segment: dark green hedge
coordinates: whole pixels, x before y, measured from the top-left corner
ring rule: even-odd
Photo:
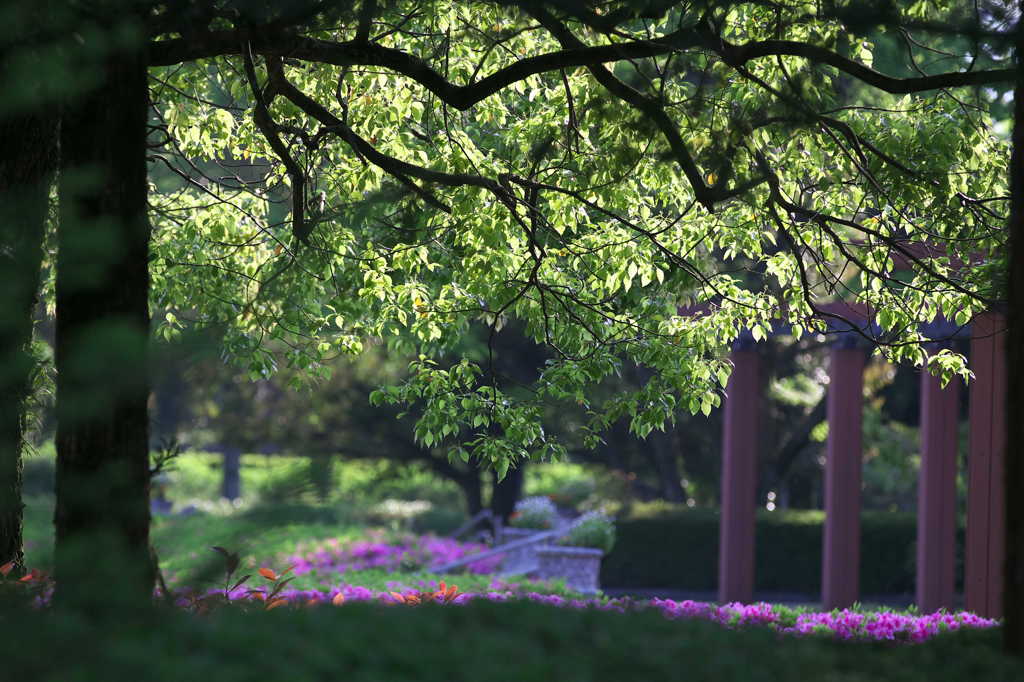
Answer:
[[[670,621],[653,612],[623,614],[555,608],[537,604],[474,603],[466,606],[408,608],[361,604],[303,610],[278,609],[267,613],[223,613],[202,617],[167,611],[149,617],[124,614],[113,620],[48,613],[19,613],[0,607],[0,625],[6,634],[0,639],[0,680],[32,682],[184,681],[237,682],[431,682],[683,680],[690,682],[762,682],[784,680],[832,680],[846,682],[936,682],[974,680],[993,682],[1024,679],[1024,667],[1000,654],[999,631],[950,633],[923,645],[897,646],[781,636],[766,629],[727,630],[711,623]]]
[[[711,510],[687,510],[634,515],[618,521],[618,542],[602,564],[601,584],[608,587],[661,588],[713,592],[717,586],[719,513]],[[758,591],[819,594],[821,582],[823,511],[776,511],[758,513],[755,543],[755,584]],[[913,514],[871,512],[862,514],[861,561],[861,595],[909,594],[914,592],[916,522]],[[962,572],[958,561],[957,584],[962,584]],[[958,557],[964,534],[960,532],[958,538]]]

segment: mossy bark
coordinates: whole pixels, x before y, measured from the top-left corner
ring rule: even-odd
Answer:
[[[147,184],[146,151],[148,103],[146,58],[142,39],[130,46],[114,44],[114,21],[125,22],[125,16],[112,11],[108,33],[94,31],[86,36],[85,55],[101,55],[96,66],[99,77],[97,87],[70,103],[63,111],[61,142],[60,213],[56,291],[57,446],[55,562],[58,604],[86,603],[92,606],[126,601],[141,604],[151,601],[154,573],[149,550],[148,368],[147,355],[149,330]]]

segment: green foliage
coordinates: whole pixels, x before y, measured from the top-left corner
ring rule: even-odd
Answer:
[[[587,515],[576,523],[565,537],[559,539],[558,544],[570,546],[600,549],[606,554],[611,551],[615,544],[616,536],[616,530],[614,522],[609,518],[600,514],[592,513]]]
[[[413,358],[407,375],[374,393],[372,403],[413,410],[415,441],[456,461],[475,461],[503,475],[520,461],[562,459],[567,447],[544,428],[544,416],[575,408],[586,415],[575,436],[590,448],[620,419],[640,438],[671,425],[680,410],[707,415],[720,404],[729,373],[728,349],[744,329],[761,341],[779,319],[798,336],[830,331],[816,304],[839,301],[867,305],[880,330],[878,353],[949,377],[968,375],[962,355],[925,352],[918,326],[942,315],[961,324],[1001,294],[1008,145],[991,131],[990,105],[998,90],[959,88],[895,95],[860,79],[875,61],[880,27],[860,14],[808,2],[794,6],[666,4],[640,18],[627,6],[600,14],[554,5],[443,1],[422,12],[403,2],[377,5],[366,57],[352,57],[341,67],[314,48],[283,61],[257,51],[243,59],[234,43],[222,57],[154,68],[153,104],[170,142],[151,151],[161,191],[153,194],[153,307],[166,312],[156,334],[170,340],[190,326],[216,330],[227,356],[256,380],[287,368],[295,386],[329,377],[329,359],[379,343]],[[497,375],[488,356],[467,352],[462,340],[475,329],[490,337],[514,323],[549,354],[525,386]],[[963,41],[944,41],[941,34],[907,50],[917,60],[935,45],[957,50],[940,67],[953,72],[1001,65],[1005,51],[992,44],[979,51]],[[895,4],[877,18],[889,27],[921,19],[960,21],[956,3]],[[308,30],[318,45],[351,46],[358,23],[348,16]],[[595,389],[629,362],[643,369],[645,380],[630,390],[602,396]],[[310,235],[296,238],[284,207],[297,189],[301,169]],[[276,151],[256,122],[253,85],[270,99],[261,104],[283,140]],[[615,44],[585,69],[557,64],[562,49],[599,49]],[[757,57],[759,41],[810,46]],[[198,182],[200,173],[221,177],[224,162],[237,170],[237,179]],[[524,58],[556,67],[514,72]],[[921,242],[935,247],[907,259],[907,245]],[[289,169],[278,157],[282,146],[295,156]],[[894,72],[917,75],[916,64],[902,63]],[[643,48],[635,59],[606,57]],[[890,43],[878,56],[892,61]]]
[[[719,534],[717,511],[690,509],[666,512],[661,505],[647,514],[642,507],[634,509],[633,516],[617,520],[618,541],[615,548],[602,562],[601,584],[610,587],[620,586],[707,591],[716,590]],[[779,511],[758,513],[755,540],[755,590],[816,595],[821,585],[823,511]],[[914,590],[916,522],[913,514],[879,512],[866,512],[861,518],[860,589],[862,595],[912,594]],[[957,543],[962,549],[963,535],[961,529]],[[956,578],[962,582],[962,572]]]

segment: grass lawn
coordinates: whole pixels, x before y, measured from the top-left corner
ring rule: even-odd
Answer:
[[[220,587],[223,583],[223,559],[210,547],[219,546],[242,556],[241,572],[251,572],[264,565],[280,571],[288,567],[289,557],[332,540],[346,541],[365,538],[369,529],[357,515],[335,506],[290,505],[266,503],[229,513],[199,513],[187,516],[154,516],[150,537],[160,559],[161,569],[170,587]],[[295,577],[290,587],[305,590],[312,589],[325,590],[342,582],[381,591],[397,589],[401,584],[412,588],[442,580],[457,583],[462,591],[484,592],[491,588],[492,576],[467,574],[443,576],[420,570],[396,573],[378,569],[348,571],[343,575],[336,572],[317,570]],[[26,562],[29,567],[50,572],[53,561],[53,496],[34,496],[26,500],[25,522]],[[529,589],[539,592],[566,595],[570,594],[559,581],[546,584],[529,583]],[[390,529],[378,529],[377,537],[397,540],[406,534]],[[519,581],[504,581],[515,587]]]

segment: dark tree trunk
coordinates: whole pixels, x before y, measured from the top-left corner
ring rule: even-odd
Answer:
[[[686,495],[682,486],[678,463],[680,452],[680,441],[678,433],[674,428],[664,432],[657,431],[649,434],[645,442],[641,442],[640,447],[647,449],[659,479],[660,494],[663,499],[670,502],[679,503],[685,502]]]
[[[1020,455],[1024,444],[1024,420],[1018,418],[1024,410],[1024,297],[1024,71],[1024,28],[1018,21],[1016,52],[1018,79],[1015,89],[1013,143],[1010,174],[1011,210],[1009,230],[1010,240],[1007,352],[1008,381],[1007,400],[1008,427],[1005,464],[1006,538],[1004,610],[1004,633],[1006,650],[1018,656],[1024,656],[1024,497],[1020,494],[1024,481],[1024,458]]]
[[[491,502],[491,511],[497,517],[501,518],[506,523],[515,509],[515,505],[522,495],[526,462],[521,462],[514,468],[510,468],[505,478],[498,482],[497,474],[493,474],[493,484]]]
[[[57,488],[55,561],[58,604],[109,604],[114,598],[142,605],[151,601],[154,572],[149,553],[148,370],[148,249],[146,141],[147,129],[147,70],[143,49],[114,48],[112,30],[107,37],[84,31],[85,54],[105,54],[97,65],[98,87],[70,103],[63,112],[61,138],[60,216],[56,289],[57,439]],[[118,20],[127,15],[110,11]]]
[[[463,476],[459,478],[458,483],[463,493],[466,502],[467,512],[470,517],[474,516],[483,510],[482,491],[480,476],[479,472],[476,468],[471,466]]]
[[[39,287],[43,240],[49,207],[49,193],[56,165],[58,125],[55,113],[0,117],[0,246],[0,280],[4,286],[3,302],[0,306],[0,565],[15,561],[18,573],[23,569],[21,462],[25,422],[24,402],[30,393],[34,362],[30,349],[33,330],[33,312]]]
[[[222,449],[223,460],[222,465],[222,475],[221,496],[229,500],[233,501],[241,497],[241,450],[235,446],[227,446]]]

